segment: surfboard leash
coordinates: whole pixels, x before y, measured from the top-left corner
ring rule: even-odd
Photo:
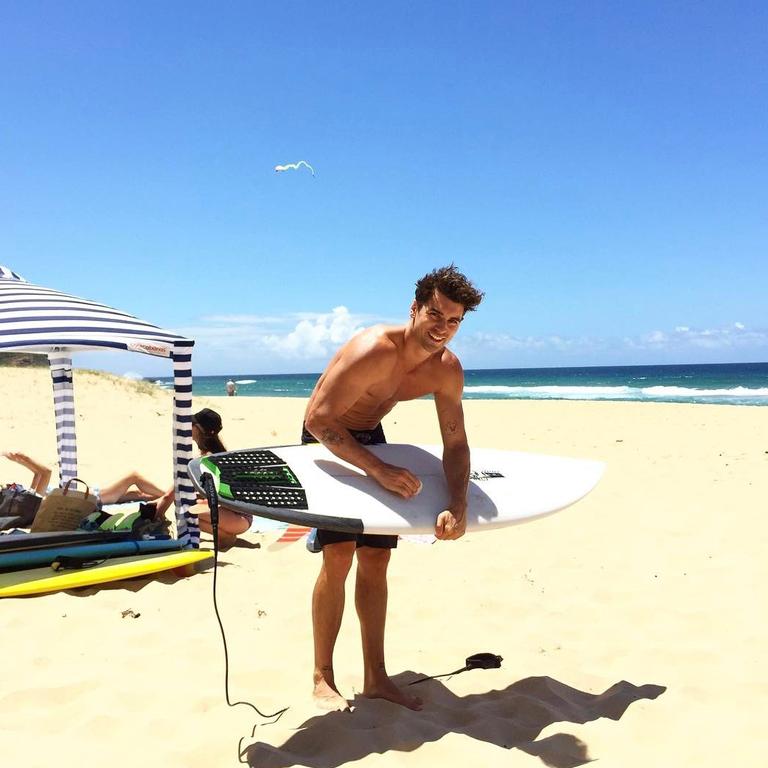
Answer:
[[[224,683],[226,703],[231,707],[239,705],[245,705],[251,708],[261,717],[265,719],[273,719],[275,723],[290,707],[286,707],[272,714],[262,713],[253,703],[246,701],[231,702],[228,683],[229,677],[229,657],[225,632],[222,620],[220,616],[217,600],[217,583],[218,561],[218,527],[219,515],[218,496],[212,474],[205,472],[201,475],[201,484],[206,495],[210,512],[214,546],[213,600],[214,609],[219,626],[223,645],[225,665]]]
[[[500,668],[503,658],[499,655],[483,652],[472,655],[466,658],[465,662],[465,666],[452,672],[429,676],[421,677],[407,684],[411,685],[438,678],[450,676],[474,669],[487,669]]]

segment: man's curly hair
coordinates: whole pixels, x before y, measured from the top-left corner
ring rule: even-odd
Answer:
[[[423,306],[433,295],[436,289],[448,299],[463,306],[465,311],[474,311],[482,300],[484,293],[476,288],[465,275],[458,271],[454,265],[450,264],[449,266],[438,268],[427,274],[416,282],[415,300],[419,307]]]

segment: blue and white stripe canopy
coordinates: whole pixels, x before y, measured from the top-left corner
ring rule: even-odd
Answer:
[[[0,265],[0,351],[28,352],[48,355],[53,381],[59,457],[60,480],[62,484],[77,475],[74,396],[72,385],[71,355],[72,351],[117,349],[170,358],[174,368],[174,469],[178,536],[194,547],[200,542],[197,517],[191,513],[196,497],[187,473],[187,465],[192,457],[192,388],[191,355],[194,341],[175,334],[108,306],[29,283],[16,272]]]
[[[99,303],[79,298],[51,289],[31,284],[7,268],[0,266],[0,350],[10,350],[34,352],[64,351],[69,352],[104,348],[119,349],[166,357],[170,357],[175,342],[187,340],[128,314]]]

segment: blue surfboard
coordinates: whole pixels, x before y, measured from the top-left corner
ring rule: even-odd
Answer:
[[[0,553],[22,551],[36,549],[46,549],[56,545],[77,544],[111,543],[120,541],[135,540],[135,534],[131,531],[116,532],[88,531],[77,530],[62,532],[13,533],[0,535]]]
[[[88,559],[123,557],[131,555],[181,550],[181,543],[175,539],[155,539],[151,540],[130,540],[115,542],[61,544],[43,548],[0,553],[0,570],[18,570],[48,565],[61,556]]]

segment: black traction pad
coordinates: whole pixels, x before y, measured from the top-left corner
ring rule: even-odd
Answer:
[[[209,457],[206,460],[215,465],[219,471],[221,485],[229,488],[229,494],[224,487],[219,487],[222,499],[231,499],[250,504],[256,504],[271,508],[308,509],[306,494],[295,474],[285,462],[269,450],[258,449],[251,451],[241,451]]]

